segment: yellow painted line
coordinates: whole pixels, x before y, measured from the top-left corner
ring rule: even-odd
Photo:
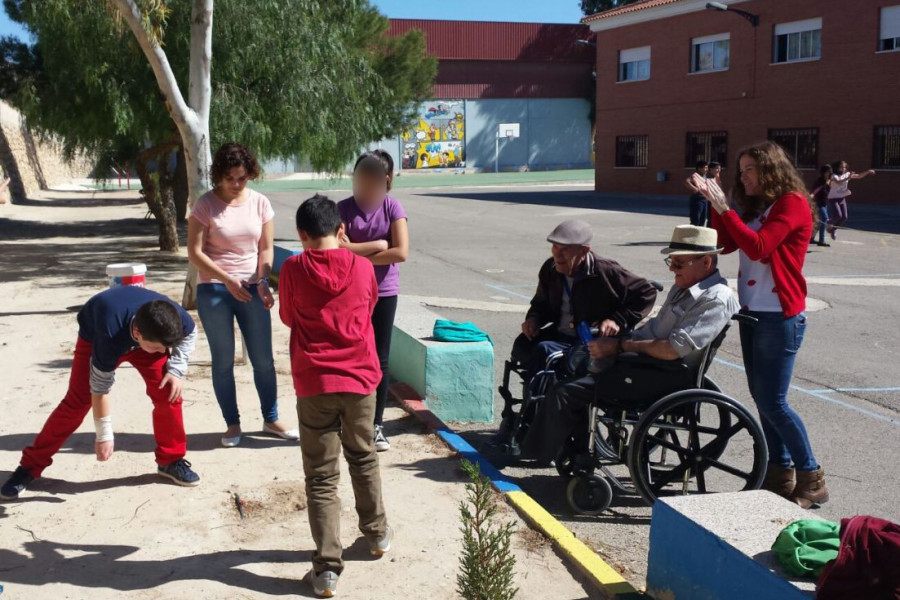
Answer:
[[[565,555],[572,561],[599,587],[612,596],[627,595],[634,598],[645,597],[616,571],[540,505],[524,492],[518,491],[510,491],[506,495],[510,502],[523,516],[548,537],[553,540]]]

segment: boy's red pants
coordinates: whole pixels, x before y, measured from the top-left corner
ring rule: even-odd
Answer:
[[[21,465],[35,478],[40,477],[43,470],[52,464],[52,458],[71,434],[79,427],[92,407],[89,381],[92,344],[79,337],[76,345],[67,393],[62,401],[48,418],[33,444],[24,450]],[[128,362],[139,372],[146,384],[146,390],[153,403],[153,425],[156,444],[156,462],[163,467],[184,457],[186,450],[186,439],[182,415],[182,398],[178,398],[175,403],[169,403],[170,386],[158,389],[165,372],[167,358],[166,354],[151,354],[138,348],[122,356],[119,363]]]

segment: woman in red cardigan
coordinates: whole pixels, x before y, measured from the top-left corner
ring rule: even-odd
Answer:
[[[743,311],[759,320],[755,326],[741,324],[740,333],[744,363],[750,391],[758,407],[769,452],[769,463],[764,487],[793,501],[805,508],[829,500],[823,471],[813,454],[806,429],[800,417],[788,404],[787,399],[795,358],[802,342],[806,327],[805,305],[807,288],[802,270],[813,227],[813,213],[804,183],[781,147],[771,142],[764,142],[739,152],[737,174],[732,194],[737,213],[730,205],[720,188],[711,185],[705,192],[713,209],[712,222],[726,253],[739,251],[738,297]]]

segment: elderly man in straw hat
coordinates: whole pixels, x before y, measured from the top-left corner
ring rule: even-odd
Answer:
[[[575,451],[586,450],[588,408],[595,395],[627,406],[656,400],[669,393],[690,387],[706,346],[712,342],[739,309],[739,304],[717,268],[718,259],[717,232],[713,229],[690,225],[675,227],[671,242],[662,252],[668,267],[674,275],[674,283],[659,313],[642,327],[627,335],[601,337],[588,344],[593,359],[613,359],[614,363],[604,371],[557,386],[539,406],[523,445],[523,450],[545,464],[556,458],[564,442],[575,434]]]

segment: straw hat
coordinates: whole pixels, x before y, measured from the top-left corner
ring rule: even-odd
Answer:
[[[668,255],[684,255],[717,254],[722,252],[723,248],[717,246],[717,233],[715,229],[690,225],[680,225],[675,227],[669,246],[663,249],[660,253]]]

